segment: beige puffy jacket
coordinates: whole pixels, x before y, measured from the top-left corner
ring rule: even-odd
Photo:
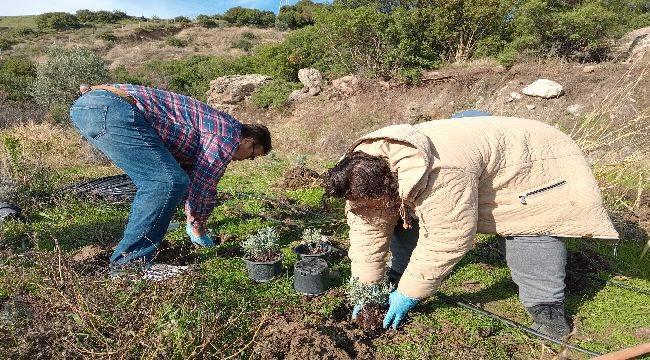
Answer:
[[[600,192],[589,165],[576,144],[569,136],[546,124],[528,119],[489,116],[432,121],[416,125],[393,125],[380,129],[361,138],[352,145],[347,152],[358,151],[386,157],[392,169],[397,172],[400,196],[410,215],[418,219],[420,231],[417,245],[397,289],[408,297],[421,298],[431,295],[448,272],[472,246],[476,232],[501,235],[549,235],[561,237],[588,237],[617,240],[618,235],[603,205]],[[372,207],[347,201],[346,211],[350,232],[349,256],[352,264],[352,276],[364,283],[376,283],[384,276],[390,237],[400,215],[396,208]]]

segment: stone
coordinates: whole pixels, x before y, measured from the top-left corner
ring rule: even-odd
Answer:
[[[349,75],[338,79],[333,80],[332,85],[334,89],[342,93],[347,94],[351,94],[355,92],[358,88],[359,82],[359,78],[353,75]],[[383,88],[389,88],[390,84],[385,81],[380,82],[380,84]]]
[[[271,77],[258,74],[250,74],[246,75],[236,75],[220,77],[210,82],[210,87],[207,93],[207,104],[215,107],[226,104],[235,104],[240,102],[250,95],[261,85],[271,80]]]
[[[506,100],[506,102],[510,102],[514,101],[519,100],[523,97],[523,95],[517,92],[511,92]]]
[[[597,66],[593,65],[586,65],[588,66],[584,66],[582,70],[585,73],[593,73],[597,68]]]
[[[617,41],[614,52],[615,56],[615,59],[626,62],[633,62],[642,58],[647,53],[650,48],[650,26],[638,29],[637,29],[630,32]]]
[[[533,110],[537,107],[535,106],[537,105],[530,104],[526,105],[526,107],[527,109],[532,111]]]
[[[577,117],[581,116],[584,112],[584,108],[582,105],[578,104],[575,104],[571,105],[566,108],[567,112],[571,113],[572,115]]]
[[[306,89],[297,89],[299,90],[295,90],[289,95],[288,100],[291,102],[296,102],[302,100],[310,95],[304,90]]]
[[[308,89],[317,88],[322,88],[324,84],[322,74],[319,70],[310,68],[306,68],[298,70],[298,77],[300,81],[304,86],[304,87]]]
[[[556,98],[562,95],[564,92],[562,85],[554,81],[546,79],[539,79],[522,89],[522,92],[527,95],[530,96],[540,97],[545,99]]]
[[[318,95],[321,91],[321,87],[319,86],[314,87],[308,88],[307,94],[311,96],[313,96]]]

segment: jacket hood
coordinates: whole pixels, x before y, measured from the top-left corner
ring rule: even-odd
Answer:
[[[433,147],[429,138],[412,125],[406,124],[398,124],[385,127],[368,134],[356,140],[348,149],[345,156],[355,151],[356,147],[362,143],[378,140],[388,140],[401,143],[417,150],[418,156],[409,160],[408,166],[400,166],[399,172],[408,172],[408,175],[404,174],[398,174],[399,182],[398,180],[399,194],[402,201],[415,199],[426,187],[431,164],[433,163],[432,151]]]

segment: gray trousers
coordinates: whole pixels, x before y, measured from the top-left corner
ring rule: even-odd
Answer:
[[[499,239],[499,251],[504,254],[513,280],[518,285],[520,301],[526,308],[545,303],[564,302],[566,251],[566,247],[564,239],[547,236],[512,236]],[[417,243],[419,230],[416,221],[411,229],[404,229],[398,226],[391,237],[390,248],[392,256],[388,264],[394,273],[403,274],[408,264],[411,255]]]

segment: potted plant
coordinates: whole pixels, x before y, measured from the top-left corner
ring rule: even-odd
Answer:
[[[322,235],[320,230],[308,228],[303,231],[302,240],[300,244],[292,249],[302,259],[311,257],[320,258],[327,260],[333,249],[326,236]]]
[[[388,309],[388,299],[392,288],[386,281],[379,284],[364,284],[359,282],[357,278],[352,278],[347,288],[347,294],[349,302],[354,306],[360,304],[362,307],[355,320],[358,327],[371,334],[376,334],[383,330],[383,320]]]
[[[278,242],[279,236],[275,228],[267,227],[260,230],[255,234],[249,236],[242,244],[242,246],[245,256],[246,267],[250,278],[257,282],[268,282],[281,273],[281,265],[283,258]]]
[[[297,261],[294,268],[294,289],[299,293],[313,296],[321,294],[326,291],[329,284],[329,276],[328,265],[326,261],[322,259],[314,257],[308,257]]]

